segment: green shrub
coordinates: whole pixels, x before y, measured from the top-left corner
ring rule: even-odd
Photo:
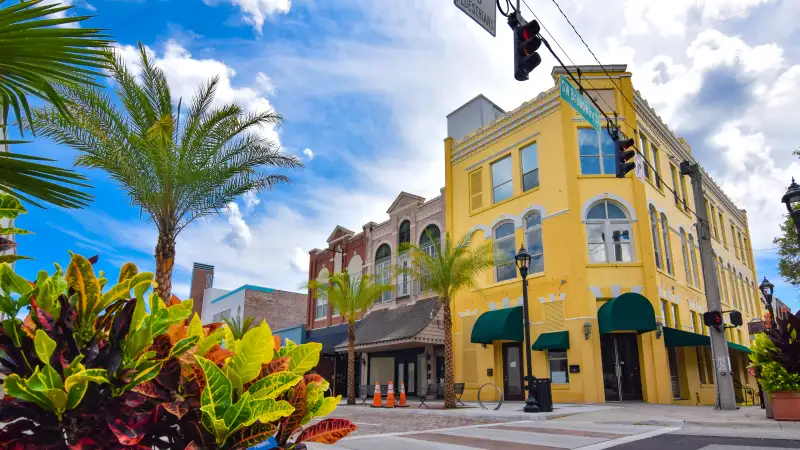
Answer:
[[[181,301],[174,296],[167,302],[148,292],[155,285],[152,272],[141,272],[130,262],[122,267],[116,284],[110,287],[102,272],[96,277],[90,260],[74,254],[65,272],[57,265],[53,275],[40,271],[35,282],[22,279],[6,264],[0,265],[0,310],[8,316],[0,328],[1,369],[5,375],[6,398],[0,404],[0,421],[7,425],[0,430],[0,447],[12,449],[245,449],[274,437],[281,448],[290,449],[302,442],[332,443],[352,432],[356,426],[344,419],[327,419],[303,429],[313,418],[331,414],[341,397],[324,397],[329,383],[316,374],[307,374],[318,362],[321,345],[316,343],[280,345],[265,322],[253,327],[238,340],[224,324],[202,325],[196,314],[191,319],[192,300]],[[31,310],[23,321],[15,317],[26,306]]]
[[[800,374],[796,373],[789,373],[784,366],[777,362],[767,362],[761,366],[760,377],[760,381],[763,389],[768,392],[789,391],[800,391]]]

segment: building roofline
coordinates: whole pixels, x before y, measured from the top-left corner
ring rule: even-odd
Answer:
[[[609,72],[627,72],[627,64],[607,64],[605,65],[569,65],[565,67],[571,72],[576,71],[593,73],[597,72],[604,73],[604,69]],[[560,66],[554,66],[550,73],[553,78],[556,74],[567,73],[567,70]]]
[[[457,112],[473,102],[478,99],[483,99],[490,104],[501,111],[505,115],[506,111],[495,103],[493,102],[484,95],[480,93],[460,106],[458,107],[446,116],[448,118]]]

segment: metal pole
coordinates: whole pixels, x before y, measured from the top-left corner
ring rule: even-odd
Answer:
[[[681,175],[690,175],[695,201],[695,212],[698,220],[696,225],[700,250],[703,278],[708,311],[722,311],[719,289],[717,280],[715,259],[711,243],[706,212],[706,202],[702,185],[702,171],[697,163],[682,162],[681,167]],[[737,410],[728,348],[723,324],[723,328],[709,327],[716,378],[716,385],[718,401],[716,408],[723,410]]]
[[[524,412],[532,412],[539,413],[540,409],[534,394],[532,367],[532,355],[531,351],[532,345],[530,337],[530,326],[528,300],[527,267],[521,271],[522,278],[524,319],[523,320],[524,328],[526,364],[526,378],[528,395],[523,408]]]

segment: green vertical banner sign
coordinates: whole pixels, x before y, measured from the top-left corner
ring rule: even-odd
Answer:
[[[600,112],[589,100],[562,75],[560,78],[560,97],[565,101],[599,132],[601,131],[600,118]]]

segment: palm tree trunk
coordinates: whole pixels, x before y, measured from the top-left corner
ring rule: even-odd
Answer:
[[[159,232],[158,242],[155,248],[156,272],[156,281],[158,285],[155,290],[158,295],[165,303],[169,303],[171,296],[171,281],[175,255],[175,237],[173,232],[169,231],[165,232]]]
[[[347,378],[348,382],[347,393],[347,405],[356,405],[355,384],[355,327],[353,322],[348,322],[348,373]]]
[[[454,386],[454,357],[452,331],[452,319],[449,298],[443,298],[444,306],[444,323],[445,345],[444,343],[445,367],[444,408],[456,408],[456,396]]]

